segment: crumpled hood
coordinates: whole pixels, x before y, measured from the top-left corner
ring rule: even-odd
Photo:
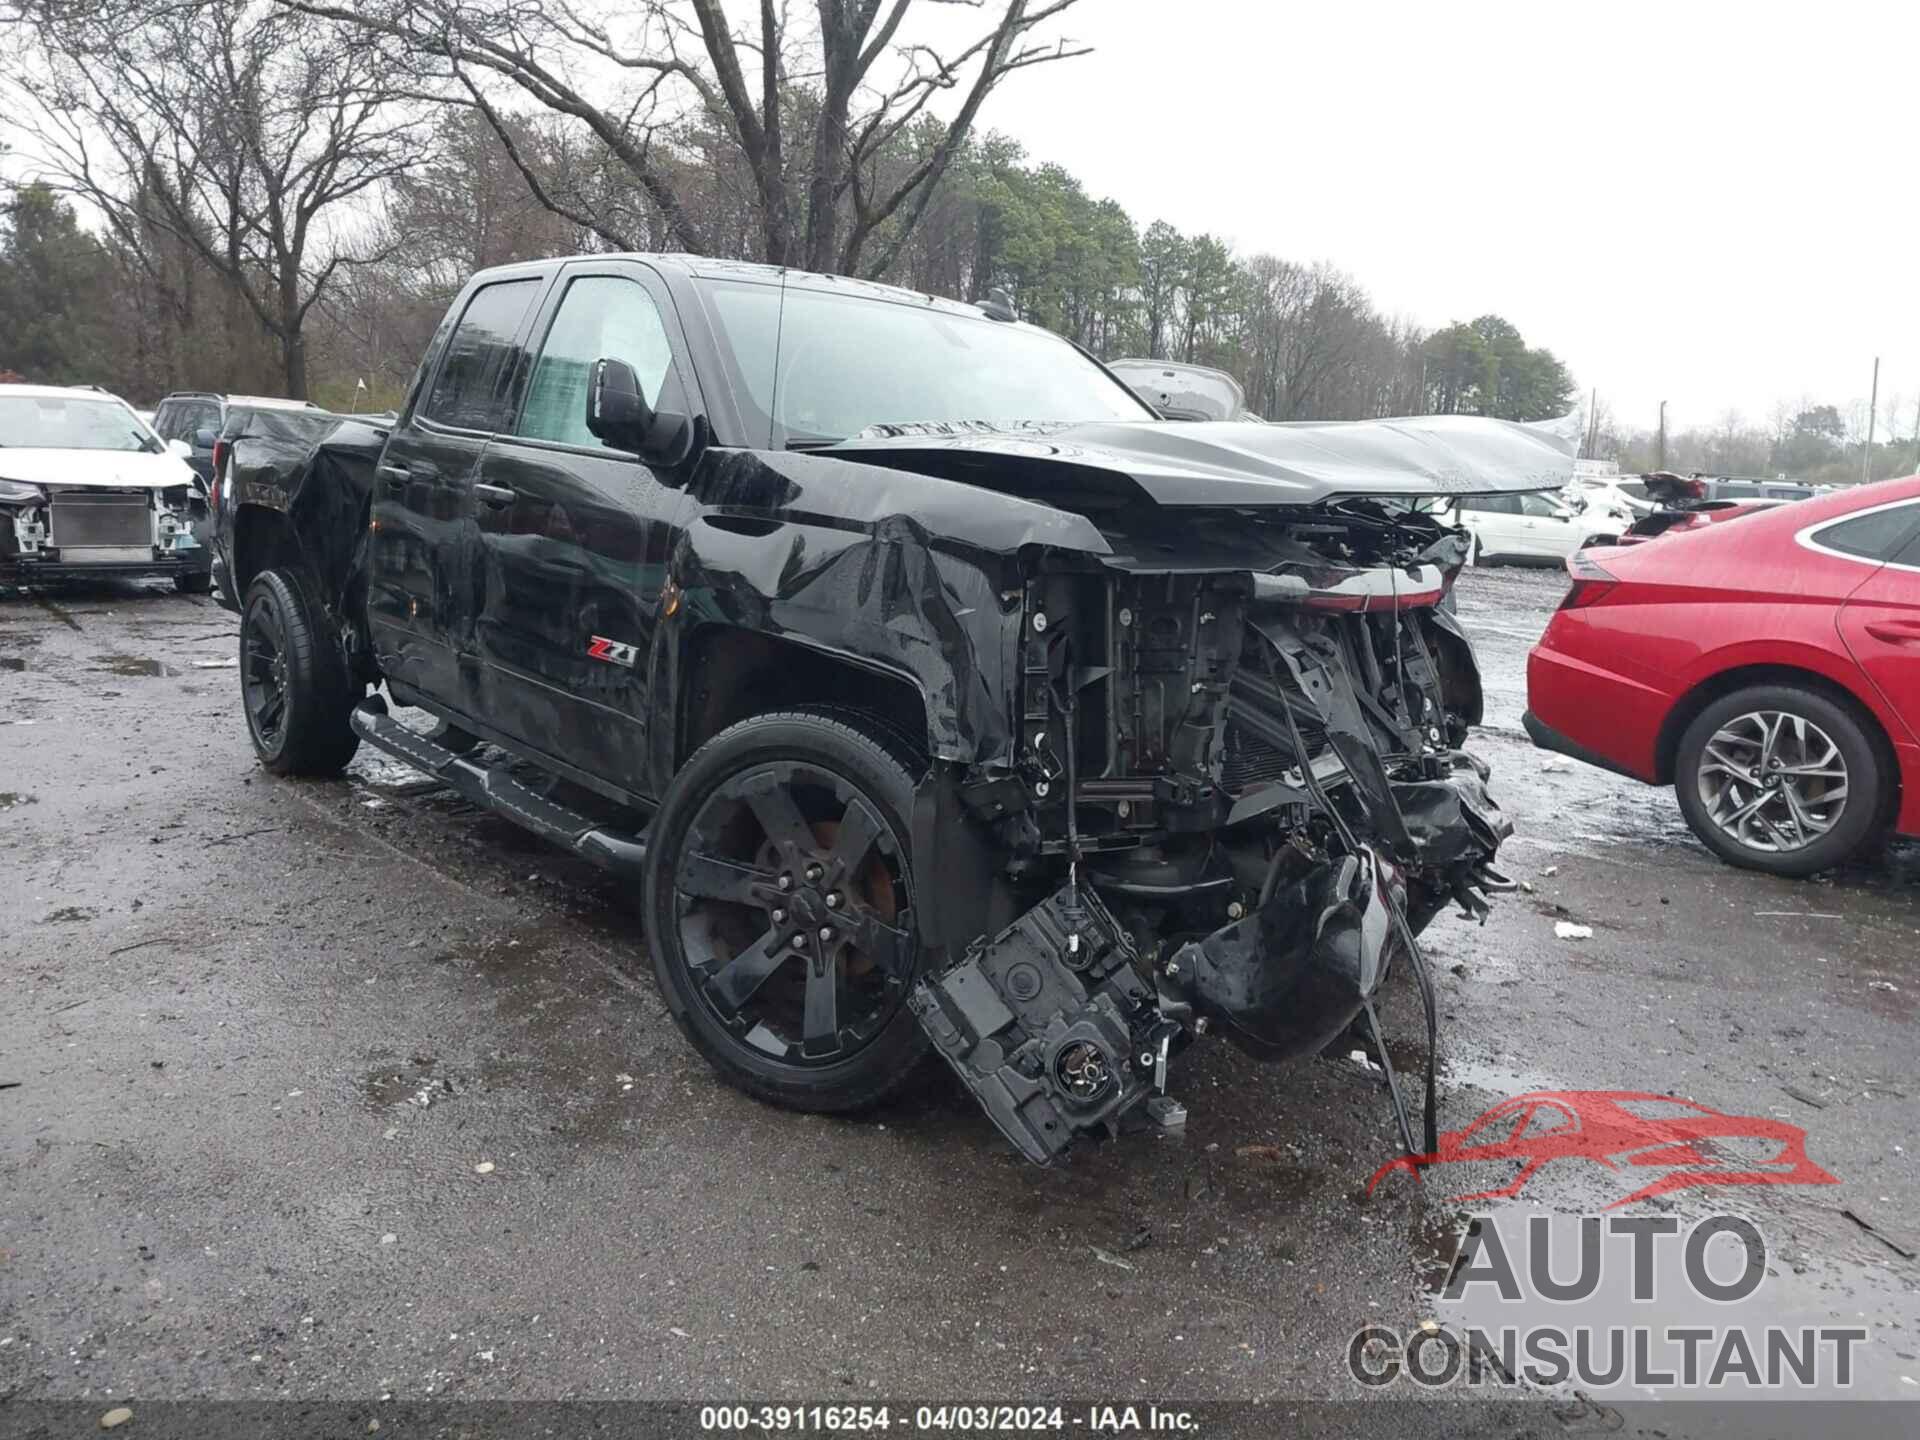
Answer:
[[[60,449],[0,448],[0,478],[39,485],[73,487],[157,489],[193,483],[194,473],[184,460],[171,453],[155,453]]]
[[[940,474],[1001,488],[992,470],[1051,471],[1071,485],[1116,494],[1129,484],[1158,505],[1227,507],[1314,504],[1336,496],[1430,496],[1559,489],[1571,478],[1581,430],[1577,415],[1532,425],[1466,416],[1427,416],[1369,421],[1264,424],[1256,422],[1105,422],[1002,430],[982,425],[880,425],[827,451],[843,458]]]

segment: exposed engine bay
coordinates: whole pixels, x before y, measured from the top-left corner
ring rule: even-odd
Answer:
[[[0,562],[17,582],[110,569],[165,573],[177,564],[184,568],[206,564],[193,531],[195,520],[205,520],[206,506],[191,485],[122,488],[19,484],[0,492]]]
[[[1183,515],[1177,545],[1153,542],[1063,570],[1056,555],[1029,580],[1021,603],[1019,776],[975,780],[959,790],[968,811],[993,832],[1008,882],[1034,906],[916,987],[911,1004],[944,1056],[1024,1156],[1048,1164],[1086,1132],[1117,1133],[1123,1116],[1165,1088],[1168,1057],[1210,1027],[1261,1060],[1314,1055],[1357,1025],[1377,1041],[1376,996],[1396,967],[1411,967],[1432,1009],[1416,935],[1449,902],[1484,917],[1489,892],[1510,887],[1490,862],[1512,828],[1486,792],[1486,766],[1457,747],[1481,713],[1477,670],[1445,596],[1467,553],[1464,539],[1407,502],[1363,499],[1283,512]],[[1266,557],[1262,570],[1218,568],[1242,549]],[[1415,1138],[1387,1066],[1407,1145]]]

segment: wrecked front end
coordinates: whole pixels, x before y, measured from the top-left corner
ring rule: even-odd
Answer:
[[[1169,1059],[1209,1028],[1261,1060],[1315,1055],[1358,1025],[1377,1036],[1373,1005],[1394,970],[1419,964],[1417,933],[1450,902],[1484,915],[1487,892],[1506,886],[1491,862],[1512,827],[1486,792],[1486,766],[1459,748],[1481,708],[1477,667],[1445,597],[1465,557],[1465,539],[1407,502],[1352,499],[1309,507],[1106,519],[1110,556],[1043,552],[1031,561],[1019,605],[1014,764],[936,776],[923,836],[945,888],[939,909],[1013,917],[981,926],[930,916],[936,939],[986,934],[921,977],[910,1000],[922,1026],[1011,1141],[1032,1161],[1051,1163],[1088,1132],[1116,1133],[1124,1117],[1165,1090]]]

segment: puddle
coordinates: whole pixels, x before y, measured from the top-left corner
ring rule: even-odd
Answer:
[[[165,677],[177,675],[177,670],[151,658],[116,654],[97,656],[98,663],[91,668],[127,677]]]
[[[0,656],[0,671],[16,673],[22,672],[27,668],[25,660],[21,657],[7,656]]]

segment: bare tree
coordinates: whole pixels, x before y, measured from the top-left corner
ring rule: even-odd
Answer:
[[[123,238],[156,224],[188,245],[223,278],[279,349],[286,392],[304,398],[308,383],[304,334],[307,317],[343,269],[372,259],[354,246],[352,202],[406,171],[417,159],[417,121],[396,107],[374,43],[288,12],[231,0],[159,6],[123,2],[87,5],[41,0],[24,8],[35,54],[14,79],[43,176],[96,209]]]
[[[629,14],[611,17],[578,0],[276,0],[280,5],[379,37],[408,59],[418,79],[484,115],[542,203],[616,248],[642,248],[638,227],[599,197],[558,187],[515,144],[501,96],[517,94],[585,131],[615,159],[658,216],[671,244],[705,254],[733,248],[710,230],[689,195],[693,181],[683,160],[715,132],[739,155],[750,181],[760,259],[822,270],[882,274],[919,223],[990,94],[1014,71],[1087,53],[1085,46],[1036,38],[1036,31],[1078,0],[991,0],[997,18],[976,39],[943,49],[902,35],[916,0],[817,0],[809,22],[793,23],[786,0],[759,0],[755,21],[736,26],[717,0],[644,0]],[[904,168],[880,163],[903,144],[923,137],[918,123],[946,93],[960,98],[936,135]],[[922,0],[919,6],[986,7],[990,0]]]

